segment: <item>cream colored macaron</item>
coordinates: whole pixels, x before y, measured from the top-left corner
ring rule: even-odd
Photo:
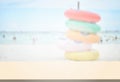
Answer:
[[[88,51],[78,52],[65,52],[65,58],[69,59],[69,60],[82,61],[88,61],[97,60],[99,57],[99,52],[94,50],[90,50],[92,51]]]
[[[91,50],[92,46],[91,44],[79,42],[76,42],[70,39],[66,39],[68,38],[59,40],[58,44],[57,44],[59,48],[67,52],[78,52]]]

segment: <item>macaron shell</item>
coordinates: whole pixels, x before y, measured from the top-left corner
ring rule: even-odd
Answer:
[[[101,29],[99,25],[92,23],[85,22],[72,20],[68,20],[67,22],[66,20],[66,25],[69,29],[78,31],[82,32],[95,33],[99,32]]]
[[[65,52],[65,55],[64,55],[66,59],[78,61],[88,61],[97,60],[99,56],[99,52],[94,50],[90,50],[92,51],[79,52]]]
[[[99,36],[95,34],[83,35],[79,32],[77,31],[69,30],[66,32],[66,36],[70,39],[75,41],[79,41],[85,43],[90,43],[90,44],[94,43],[98,43],[100,41],[100,37]]]
[[[98,14],[87,11],[79,10],[68,9],[70,10],[65,11],[65,13],[64,13],[66,17],[68,17],[70,19],[76,20],[80,21],[91,22],[95,23],[100,21],[101,18],[100,17]]]
[[[58,44],[59,47],[63,50],[69,52],[73,52],[86,51],[90,50],[92,47],[92,45],[90,44],[78,42],[76,42],[72,40],[68,39],[63,39],[65,40],[60,40]]]

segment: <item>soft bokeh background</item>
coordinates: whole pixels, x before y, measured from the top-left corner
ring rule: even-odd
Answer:
[[[65,31],[66,28],[64,24],[66,19],[66,17],[64,17],[64,11],[67,9],[72,8],[76,9],[77,5],[76,5],[78,0],[41,0],[0,0],[0,31]],[[101,14],[100,15],[102,19],[99,23],[99,24],[102,28],[102,30],[107,30],[105,29],[112,30],[120,30],[120,22],[119,24],[120,18],[120,0],[79,0],[81,4],[80,5],[80,9],[83,10],[95,12],[99,14]]]
[[[66,31],[67,27],[65,26],[65,22],[67,19],[64,15],[65,10],[70,9],[70,8],[77,9],[77,0],[0,0],[0,61],[27,61],[54,60],[66,60],[64,57],[64,51],[59,49],[56,45],[57,41],[64,36],[64,32]],[[100,56],[99,60],[108,60],[112,61],[114,60],[119,61],[120,59],[120,54],[119,56],[120,50],[120,44],[119,46],[120,40],[120,0],[79,0],[80,1],[80,9],[83,10],[94,12],[100,15],[102,19],[101,20],[98,24],[101,26],[103,32],[101,32],[102,36],[102,42],[106,41],[104,42],[108,44],[109,45],[100,44],[93,46],[96,49],[100,52]],[[105,32],[103,31],[112,31],[110,32]],[[33,45],[33,44],[37,44],[38,45]]]

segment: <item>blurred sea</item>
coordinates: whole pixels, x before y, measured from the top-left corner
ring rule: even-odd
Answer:
[[[60,39],[63,37],[64,37],[64,32],[62,32],[66,27],[61,26],[65,24],[65,20],[67,19],[64,15],[64,13],[65,9],[17,9],[11,8],[13,9],[0,9],[0,19],[1,17],[0,24],[0,45],[3,44],[54,44]],[[101,21],[98,23],[102,29],[102,31],[103,32],[99,33],[101,37],[101,41],[100,43],[110,44],[113,43],[120,43],[120,10],[90,10],[90,11],[98,13],[101,17]],[[56,28],[56,26],[59,26],[59,28]],[[46,20],[47,18],[47,22]],[[46,31],[43,31],[44,30]],[[52,30],[54,31],[51,31]]]
[[[53,44],[57,43],[61,38],[62,40],[64,36],[64,32],[49,32],[45,31],[47,32],[0,32],[0,44]],[[106,43],[104,44],[109,44],[113,43],[117,44],[120,43],[120,33],[119,31],[113,32],[105,31],[107,32],[102,32],[98,34],[101,36],[101,40],[100,45],[102,42],[102,44]]]
[[[59,38],[63,36],[63,33],[59,32],[0,32],[0,44],[49,44],[57,42],[58,39],[59,41]]]

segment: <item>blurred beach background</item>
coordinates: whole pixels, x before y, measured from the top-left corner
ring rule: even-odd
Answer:
[[[77,5],[76,5],[78,0],[72,0],[68,1],[60,0],[61,1],[55,0],[43,0],[45,1],[39,0],[0,0],[0,44],[31,44],[33,43],[40,44],[46,43],[44,44],[50,43],[54,43],[60,38],[64,36],[64,33],[67,29],[66,25],[65,27],[65,22],[67,19],[64,15],[64,11],[71,8],[76,9],[77,9]],[[101,33],[100,31],[101,38],[103,41],[101,42],[108,43],[120,43],[120,4],[119,6],[120,1],[118,0],[104,0],[100,1],[92,0],[80,0],[80,9],[83,10],[94,12],[100,15],[101,17],[101,21],[98,23],[101,27]]]
[[[47,57],[53,58],[56,60],[60,59],[58,58],[64,59],[63,55],[63,51],[59,50],[55,45],[59,40],[60,39],[64,37],[64,33],[67,29],[66,25],[65,27],[65,22],[67,19],[64,15],[65,10],[70,9],[70,8],[77,9],[77,5],[76,5],[78,0],[27,0],[0,0],[0,56],[1,60],[33,60],[37,60],[37,58],[42,60],[47,59]],[[79,0],[80,2],[80,10],[84,10],[94,12],[100,15],[101,17],[101,21],[97,24],[101,26],[101,31],[99,34],[101,37],[101,41],[96,48],[100,48],[99,49],[102,54],[101,59],[104,60],[120,60],[119,54],[120,32],[120,0]],[[114,51],[110,51],[112,50],[117,50],[116,55],[116,57],[112,55],[108,55]],[[105,47],[104,50],[101,51],[101,47],[102,48]],[[111,50],[106,51],[104,51],[108,49],[108,48]],[[41,55],[39,54],[43,54],[46,53],[46,55]],[[50,55],[47,53],[51,53],[51,56],[47,56]],[[34,55],[36,52],[37,56]],[[107,55],[103,54],[107,53]],[[105,45],[108,44],[108,46]],[[107,58],[107,59],[104,58],[108,57]],[[9,57],[7,56],[10,55]]]

